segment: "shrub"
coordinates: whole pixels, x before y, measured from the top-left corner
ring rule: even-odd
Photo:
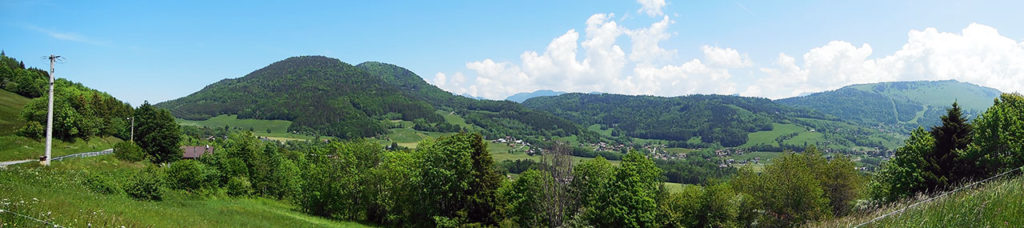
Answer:
[[[150,167],[134,175],[131,180],[127,183],[124,189],[127,194],[133,198],[141,200],[151,200],[158,201],[162,200],[162,191],[160,187],[162,184],[161,178],[157,169]]]
[[[82,184],[92,191],[97,193],[106,194],[120,194],[122,191],[121,187],[117,183],[107,176],[96,174],[91,174],[84,179]]]
[[[124,141],[119,143],[115,144],[114,149],[114,154],[117,158],[125,161],[136,162],[140,161],[144,159],[146,155],[138,145],[133,142],[129,141]]]
[[[228,181],[226,186],[228,194],[232,196],[247,196],[251,194],[253,190],[250,182],[247,177],[233,176]]]
[[[17,133],[20,136],[36,139],[42,138],[46,128],[39,123],[35,121],[28,121],[25,126],[20,129]]]
[[[167,176],[169,184],[174,188],[189,191],[193,191],[215,186],[215,178],[210,178],[214,175],[201,163],[194,160],[183,160],[172,163],[168,171]]]

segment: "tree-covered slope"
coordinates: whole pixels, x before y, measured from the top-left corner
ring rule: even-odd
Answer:
[[[453,112],[461,116],[469,123],[480,128],[476,129],[489,138],[508,136],[524,137],[529,136],[564,136],[586,132],[574,123],[542,111],[533,110],[516,103],[508,101],[480,100],[452,94],[426,82],[418,75],[406,69],[396,65],[376,62],[366,62],[356,66],[382,79],[387,83],[399,89],[399,91],[407,96],[422,100],[441,110]]]
[[[719,143],[725,146],[737,146],[746,143],[748,133],[759,131],[771,130],[774,123],[798,117],[815,118],[823,118],[823,116],[808,110],[792,108],[776,104],[769,99],[714,95],[696,95],[677,97],[636,96],[607,94],[587,94],[573,93],[556,96],[531,98],[523,103],[527,107],[550,112],[556,115],[584,125],[599,124],[613,128],[613,133],[632,137],[684,141],[697,136],[705,143]]]
[[[289,57],[240,78],[223,80],[185,97],[157,104],[158,107],[167,108],[177,117],[192,120],[201,120],[225,114],[237,114],[238,118],[255,119],[292,120],[289,131],[316,133],[344,138],[367,137],[385,133],[387,120],[398,119],[428,124],[432,128],[452,130],[451,126],[439,127],[445,124],[445,119],[436,111],[455,112],[480,128],[487,136],[510,135],[564,135],[577,133],[579,129],[576,125],[546,113],[529,110],[511,102],[479,101],[454,95],[427,83],[420,77],[407,69],[391,64],[375,62],[367,62],[354,66],[336,59],[320,56]]]
[[[999,96],[1000,91],[994,89],[952,80],[945,81],[927,81],[893,82],[852,85],[832,91],[822,92],[800,97],[796,97],[777,100],[778,103],[815,110],[870,127],[876,127],[903,133],[907,133],[918,126],[928,127],[937,125],[939,118],[952,103],[956,100],[969,116],[975,116],[992,104],[992,100]]]

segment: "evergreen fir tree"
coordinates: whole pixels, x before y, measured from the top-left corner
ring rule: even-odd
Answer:
[[[925,169],[934,175],[933,178],[926,178],[926,186],[934,188],[940,188],[959,181],[965,177],[969,167],[960,164],[961,160],[958,151],[966,148],[971,141],[972,131],[972,126],[967,123],[967,120],[957,103],[958,102],[954,102],[951,108],[947,110],[947,114],[941,117],[942,125],[934,127],[930,130],[931,135],[935,140],[935,146],[931,154],[924,155],[928,165]]]

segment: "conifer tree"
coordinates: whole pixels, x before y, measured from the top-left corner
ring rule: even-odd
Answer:
[[[930,154],[924,156],[927,162],[926,171],[934,174],[934,178],[926,178],[926,186],[934,188],[939,188],[947,186],[961,180],[971,168],[961,164],[958,151],[966,148],[971,141],[972,131],[972,126],[967,123],[967,120],[957,103],[958,102],[954,102],[951,108],[947,110],[947,114],[941,117],[942,125],[933,127],[930,132],[935,141],[935,146]]]

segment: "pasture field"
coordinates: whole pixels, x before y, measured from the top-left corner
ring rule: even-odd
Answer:
[[[293,140],[313,140],[316,136],[289,133],[287,130],[293,122],[285,120],[270,120],[248,119],[238,119],[236,115],[220,115],[206,120],[197,121],[193,120],[176,119],[178,125],[214,128],[223,128],[227,126],[232,129],[237,130],[252,130],[253,134],[257,136],[267,137],[274,140],[284,141]],[[320,137],[326,139],[331,137],[322,137]],[[268,134],[268,128],[270,131]]]
[[[21,118],[21,112],[24,107],[30,100],[17,94],[9,92],[5,90],[0,90],[0,135],[9,135],[14,133],[26,123]]]

